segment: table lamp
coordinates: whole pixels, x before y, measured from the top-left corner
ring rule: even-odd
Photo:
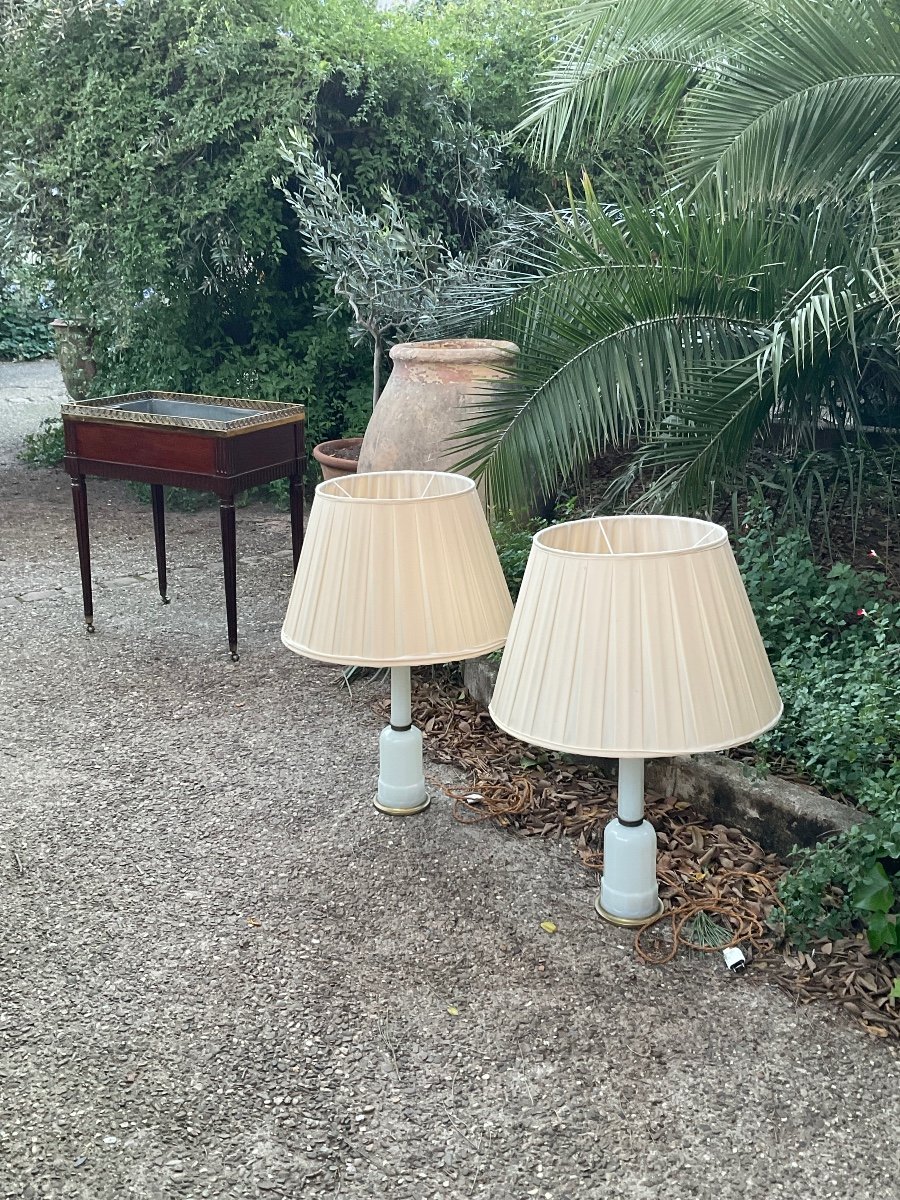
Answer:
[[[597,911],[616,924],[641,924],[661,911],[656,872],[656,833],[644,816],[644,759],[714,751],[748,742],[777,723],[783,707],[725,529],[706,521],[670,516],[623,516],[586,519],[548,527],[534,538],[489,711],[496,725],[523,741],[571,754],[619,758],[618,811],[604,833],[604,866]]]
[[[419,471],[362,473],[324,482],[317,487],[281,636],[284,644],[293,652],[328,663],[391,668],[391,720],[380,736],[380,769],[375,807],[388,814],[405,815],[422,811],[430,803],[425,790],[421,734],[411,721],[410,667],[477,657],[504,645],[512,614],[512,603],[473,480],[457,474]]]

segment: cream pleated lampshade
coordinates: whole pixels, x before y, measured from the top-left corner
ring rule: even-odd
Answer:
[[[490,710],[495,723],[522,740],[549,748],[588,755],[643,758],[722,749],[749,741],[777,723],[783,707],[725,529],[704,521],[662,515],[585,519],[551,527],[535,535]]]
[[[511,618],[512,603],[473,480],[459,475],[434,472],[401,471],[364,473],[318,485],[282,631],[282,642],[294,652],[322,661],[346,665],[395,666],[446,662],[477,656],[504,645]]]

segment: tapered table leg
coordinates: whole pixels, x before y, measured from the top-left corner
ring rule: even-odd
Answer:
[[[304,534],[304,525],[302,475],[290,475],[289,485],[293,562],[294,571],[296,571],[302,547]]]
[[[72,491],[83,600],[83,609],[86,628],[89,633],[94,633],[93,608],[87,494],[84,474],[72,477]]]
[[[220,498],[220,516],[222,543],[225,595],[229,645],[232,661],[238,661],[237,642],[236,560],[236,533],[234,495]]]
[[[168,604],[167,583],[164,495],[163,485],[151,484],[151,496],[158,581],[159,591],[163,604]]]

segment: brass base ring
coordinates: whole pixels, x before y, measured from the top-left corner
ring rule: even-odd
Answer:
[[[373,800],[374,807],[380,812],[388,815],[397,816],[405,816],[418,814],[428,808],[431,802],[430,797],[426,796],[422,802],[414,807],[397,807],[387,806],[380,803],[377,798]]]
[[[623,927],[638,927],[646,924],[663,913],[664,907],[662,900],[658,900],[658,905],[654,913],[646,917],[636,918],[627,918],[619,917],[609,913],[601,906],[599,894],[594,906],[599,916],[610,924]]]

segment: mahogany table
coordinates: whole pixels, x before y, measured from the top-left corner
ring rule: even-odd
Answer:
[[[232,660],[238,661],[237,638],[235,493],[282,478],[289,478],[293,559],[295,570],[303,541],[304,408],[300,405],[151,391],[75,402],[62,407],[65,442],[65,467],[71,476],[85,620],[88,632],[94,633],[86,474],[150,484],[159,590],[163,603],[168,604],[165,544],[164,485],[213,492],[219,499],[228,641]]]

